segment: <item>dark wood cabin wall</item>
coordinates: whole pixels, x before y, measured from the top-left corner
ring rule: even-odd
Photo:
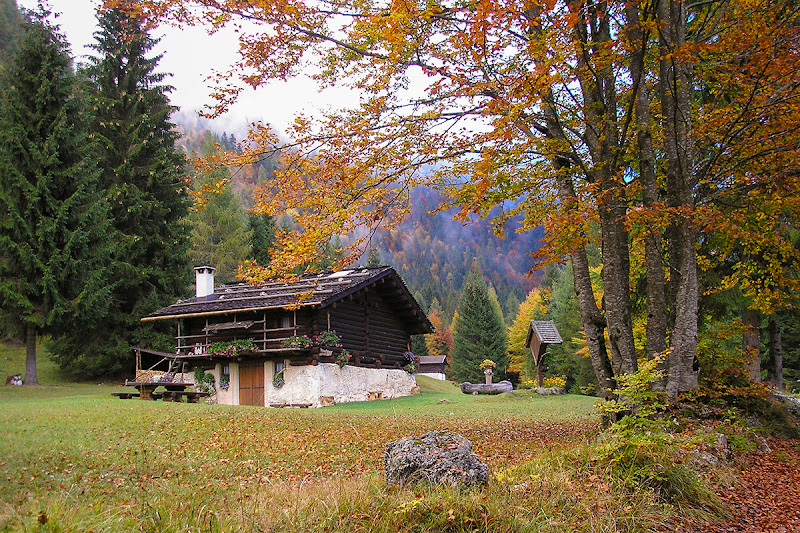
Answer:
[[[405,359],[403,354],[407,351],[410,338],[405,325],[399,318],[389,302],[380,293],[373,293],[369,300],[369,308],[368,313],[371,344],[371,349],[384,355],[387,366],[403,366],[408,363]]]
[[[319,331],[324,331],[328,329],[328,313],[330,313],[330,328],[342,337],[342,346],[355,355],[367,355],[367,346],[368,340],[366,336],[365,321],[365,307],[361,298],[349,301],[338,302],[335,308],[329,307],[321,310],[317,322]]]
[[[444,364],[420,364],[419,367],[418,372],[423,373],[444,373]]]
[[[370,289],[348,299],[338,302],[333,306],[320,310],[316,323],[319,332],[328,329],[328,316],[330,316],[330,329],[335,330],[342,338],[343,347],[351,352],[354,356],[351,362],[362,366],[375,366],[379,363],[383,367],[401,367],[408,363],[403,355],[407,349],[409,337],[403,324],[394,314],[389,303],[376,291]]]

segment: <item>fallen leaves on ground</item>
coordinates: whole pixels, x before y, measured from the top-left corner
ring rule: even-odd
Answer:
[[[770,452],[756,451],[738,456],[734,460],[740,475],[734,484],[721,492],[722,499],[730,508],[732,516],[728,521],[702,525],[694,524],[675,530],[684,533],[739,533],[754,532],[787,533],[800,532],[800,441],[775,440],[769,440]]]

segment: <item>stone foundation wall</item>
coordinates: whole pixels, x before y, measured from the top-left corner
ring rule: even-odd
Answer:
[[[334,363],[321,363],[316,366],[287,366],[284,371],[284,385],[277,389],[273,384],[273,362],[267,361],[265,365],[265,382],[264,393],[266,406],[276,405],[321,407],[334,404],[394,398],[412,395],[417,385],[414,376],[401,369],[384,369],[366,368],[347,365],[341,368]],[[226,392],[217,386],[216,403],[226,405],[239,405],[238,365],[232,361],[229,365],[230,371],[230,388]],[[218,385],[222,366],[218,364],[215,369],[208,371],[214,375]]]
[[[316,366],[287,367],[284,373],[285,384],[280,388],[275,388],[270,377],[265,386],[266,404],[307,405],[313,407],[377,399],[388,399],[411,395],[416,383],[414,376],[400,369],[379,369],[358,367],[347,365],[341,368],[337,364],[321,363]]]

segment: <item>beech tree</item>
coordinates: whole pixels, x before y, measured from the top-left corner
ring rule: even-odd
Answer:
[[[531,320],[545,320],[550,297],[549,290],[537,287],[531,290],[519,307],[518,312],[512,324],[508,328],[507,354],[509,362],[508,372],[517,374],[520,382],[531,381],[535,378],[536,372],[535,366],[530,349],[525,347],[525,342]]]
[[[444,355],[449,363],[453,345],[453,341],[452,332],[449,326],[442,323],[441,311],[434,309],[430,311],[429,319],[433,327],[434,332],[424,336],[428,355],[439,356]]]
[[[256,206],[269,215],[294,209],[303,232],[281,234],[269,270],[252,270],[253,281],[309,263],[317,249],[334,235],[396,224],[408,210],[408,190],[422,183],[444,190],[464,221],[502,205],[498,226],[520,213],[525,219],[520,231],[544,225],[546,241],[534,257],[543,260],[571,259],[576,293],[593,368],[604,395],[614,388],[614,377],[637,369],[630,299],[631,264],[645,263],[647,289],[647,356],[668,350],[663,387],[672,397],[697,386],[698,278],[697,243],[702,233],[714,231],[747,247],[777,249],[782,264],[797,262],[797,255],[774,228],[776,210],[795,220],[800,209],[797,130],[800,73],[795,35],[799,16],[794,1],[726,0],[709,4],[659,0],[596,3],[579,0],[508,2],[292,2],[221,0],[145,0],[136,5],[154,20],[220,26],[240,23],[240,57],[229,72],[220,74],[213,113],[223,112],[243,88],[293,76],[311,63],[321,84],[348,84],[361,98],[353,107],[315,119],[300,116],[283,151],[285,166],[260,192]],[[586,246],[592,223],[600,225],[604,298],[600,306],[591,285]],[[255,126],[236,161],[244,165],[273,152],[281,141],[268,128]],[[761,307],[774,306],[784,287],[797,284],[796,274],[774,276],[780,286],[759,296]],[[751,201],[732,216],[722,208],[726,192],[743,191]],[[366,240],[356,240],[343,265],[361,253]],[[734,222],[741,217],[762,228],[756,235]],[[748,284],[746,268],[729,282]]]
[[[106,204],[97,189],[98,171],[87,132],[86,109],[82,104],[64,38],[49,21],[47,11],[27,12],[17,50],[4,74],[0,99],[0,247],[3,251],[0,261],[0,298],[5,324],[13,324],[27,346],[25,384],[37,384],[36,343],[38,334],[54,334],[83,329],[106,314],[109,298],[108,275],[109,229]]]

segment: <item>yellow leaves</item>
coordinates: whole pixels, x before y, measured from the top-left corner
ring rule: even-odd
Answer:
[[[537,287],[531,290],[520,305],[517,315],[513,323],[508,329],[508,340],[507,351],[510,361],[508,370],[519,373],[522,380],[534,378],[531,349],[524,347],[529,325],[531,320],[545,320],[550,299],[549,289]]]
[[[421,506],[424,502],[424,498],[418,498],[401,503],[394,511],[394,515],[405,515],[411,513]]]

